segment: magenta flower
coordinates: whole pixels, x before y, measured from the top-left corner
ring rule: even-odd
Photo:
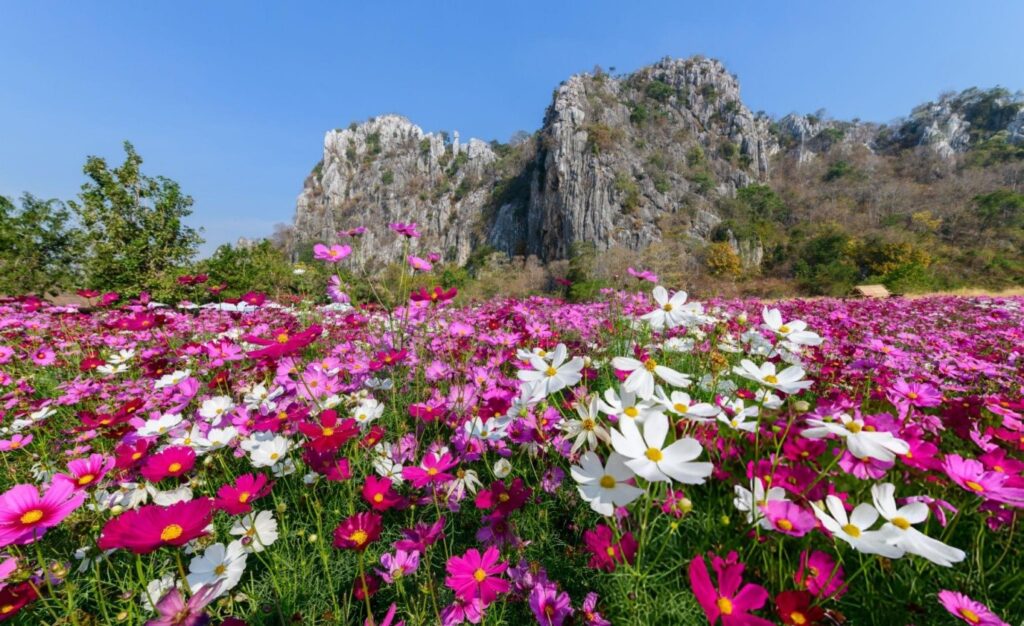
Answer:
[[[25,435],[15,434],[8,440],[0,440],[0,452],[7,452],[22,448],[31,443],[34,438],[32,434]]]
[[[417,230],[418,227],[416,223],[392,223],[388,225],[391,230],[401,235],[411,238],[416,238],[420,237],[420,233]]]
[[[337,263],[348,257],[352,250],[350,246],[335,244],[329,247],[323,244],[316,244],[313,249],[314,259],[321,260],[331,263]]]
[[[420,553],[416,551],[409,552],[399,549],[394,554],[386,553],[382,554],[380,558],[380,563],[385,569],[381,570],[377,570],[383,580],[390,584],[402,577],[407,576],[417,571],[420,561]]]
[[[431,263],[425,259],[410,254],[407,258],[408,264],[415,270],[426,272],[430,271],[434,268]]]
[[[204,587],[185,602],[179,589],[173,588],[164,595],[154,607],[161,617],[147,621],[145,626],[202,626],[209,623],[209,618],[205,611],[205,607],[216,598],[219,592],[220,582]]]
[[[181,546],[198,537],[205,535],[213,517],[213,502],[209,497],[195,500],[177,503],[166,507],[155,505],[149,505],[133,510],[128,511],[108,521],[101,532],[97,546],[102,550],[122,548],[127,549],[137,554],[147,554],[163,546]]]
[[[596,610],[598,597],[597,593],[591,592],[586,595],[580,611],[583,622],[586,626],[612,626],[610,621],[606,619]]]
[[[1024,507],[1024,488],[1020,488],[1008,486],[1012,478],[1004,472],[992,471],[987,471],[982,463],[973,459],[964,459],[959,455],[951,454],[944,457],[943,468],[949,477],[963,488],[985,499],[1012,505],[1018,507]]]
[[[49,346],[43,346],[31,352],[31,359],[36,366],[48,366],[54,364],[56,360],[55,352]]]
[[[68,463],[67,474],[59,473],[53,476],[53,481],[67,481],[76,489],[83,489],[98,482],[115,466],[115,459],[101,454],[91,454],[88,458],[74,460]]]
[[[570,596],[564,591],[559,593],[557,586],[552,583],[542,583],[534,586],[529,595],[529,606],[540,626],[562,626],[566,618],[573,613]]]
[[[845,593],[843,568],[835,562],[833,558],[826,553],[819,551],[811,553],[804,551],[801,555],[800,564],[794,576],[794,581],[800,588],[805,588],[816,596],[837,599]]]
[[[361,552],[380,537],[382,518],[379,514],[370,512],[361,512],[347,518],[341,522],[334,532],[334,547],[342,549],[352,549]]]
[[[584,531],[584,541],[588,550],[592,556],[588,563],[589,567],[609,572],[613,572],[619,563],[633,563],[638,545],[631,532],[624,533],[619,541],[615,540],[612,529],[604,524],[600,524],[592,530]]]
[[[500,576],[508,567],[507,563],[499,562],[500,556],[498,549],[492,546],[481,555],[477,549],[469,549],[464,555],[451,557],[445,566],[448,573],[444,583],[454,591],[458,599],[468,602],[478,598],[485,607],[495,600],[499,594],[507,592],[511,584]]]
[[[429,451],[424,456],[421,466],[409,466],[402,469],[402,476],[418,489],[430,484],[443,483],[454,479],[454,476],[445,472],[457,464],[456,460],[446,452],[439,457]]]
[[[973,626],[1009,626],[986,606],[961,593],[947,590],[943,590],[938,593],[938,601],[954,616]]]
[[[398,550],[425,552],[427,548],[432,545],[445,536],[443,531],[445,522],[445,518],[441,517],[432,524],[422,522],[418,522],[412,529],[402,529],[403,538],[395,542],[394,546]]]
[[[352,237],[356,237],[360,236],[366,232],[366,226],[357,226],[359,227],[354,227],[347,230],[337,232],[339,236]]]
[[[178,477],[190,471],[195,466],[196,456],[195,451],[187,446],[172,446],[148,458],[142,468],[141,473],[147,480],[156,483],[168,477]]]
[[[815,515],[789,500],[771,500],[760,507],[765,517],[776,531],[790,536],[801,537],[818,525]]]
[[[259,474],[245,474],[238,477],[234,484],[225,484],[217,490],[217,497],[214,504],[216,508],[224,511],[230,515],[238,515],[250,512],[254,501],[269,494],[270,490],[266,476]]]
[[[750,611],[760,609],[768,600],[769,594],[762,586],[751,583],[742,586],[742,576],[745,566],[737,562],[739,557],[736,552],[731,552],[725,560],[716,555],[712,556],[712,565],[718,581],[717,587],[712,583],[703,556],[698,556],[692,560],[689,566],[689,576],[693,592],[712,626],[720,617],[723,626],[772,626],[772,621],[752,615]]]
[[[658,283],[658,276],[649,270],[636,270],[632,267],[628,267],[627,272],[629,275],[642,281],[647,281],[653,283]]]
[[[13,487],[0,496],[0,548],[14,544],[20,545],[31,543],[42,537],[49,528],[57,525],[81,505],[87,495],[83,492],[77,492],[72,484],[64,481],[52,483],[42,496],[34,485],[20,484]]]
[[[943,400],[941,392],[933,386],[927,384],[907,382],[899,378],[887,391],[890,401],[895,405],[907,405],[917,407],[933,407],[941,405]]]

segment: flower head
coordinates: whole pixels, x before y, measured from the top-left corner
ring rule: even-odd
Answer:
[[[46,530],[57,525],[81,505],[87,495],[82,491],[78,491],[70,481],[54,481],[46,491],[41,494],[34,485],[26,484],[17,485],[0,495],[0,547],[14,544],[19,545],[31,543],[42,537]]]
[[[444,583],[455,592],[456,597],[467,602],[479,599],[485,607],[496,599],[499,594],[507,592],[510,587],[510,582],[500,576],[508,567],[507,563],[501,562],[499,550],[492,545],[482,554],[476,549],[470,549],[461,556],[454,556],[449,559],[446,565],[447,576]]]
[[[107,522],[100,534],[98,545],[101,550],[124,548],[138,554],[150,553],[163,546],[181,546],[198,537],[205,535],[207,526],[211,524],[213,513],[213,501],[208,498],[180,502],[169,506],[149,505],[123,513]]]
[[[361,552],[380,537],[382,525],[382,519],[379,514],[371,512],[361,512],[347,518],[334,530],[334,547],[344,549],[350,549]]]

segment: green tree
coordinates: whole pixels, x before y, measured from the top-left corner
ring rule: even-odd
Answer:
[[[227,244],[220,245],[210,258],[204,260],[197,264],[197,271],[209,274],[211,284],[228,284],[224,295],[237,297],[249,291],[262,291],[274,294],[291,291],[296,281],[293,267],[285,253],[268,240],[263,240],[251,246],[237,247]],[[311,265],[311,268],[320,268],[323,264]]]
[[[192,198],[183,194],[177,182],[161,176],[153,178],[140,173],[140,167],[143,161],[130,142],[125,142],[126,160],[121,166],[112,169],[102,157],[89,156],[83,170],[90,180],[81,187],[80,202],[68,202],[83,228],[85,248],[84,266],[88,287],[131,294],[144,290],[162,293],[172,289],[178,268],[190,262],[202,240],[198,232],[183,222],[191,214]]]
[[[70,224],[70,215],[64,204],[55,199],[43,200],[27,193],[22,196],[19,208],[6,198],[0,196],[0,293],[7,294],[53,294],[76,286],[80,246],[80,232]]]

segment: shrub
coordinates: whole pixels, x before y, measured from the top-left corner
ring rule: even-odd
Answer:
[[[653,80],[646,85],[644,92],[646,97],[663,103],[668,101],[674,95],[675,91],[672,86],[660,80]]]
[[[712,243],[707,249],[705,259],[705,265],[711,275],[721,277],[738,277],[742,270],[742,262],[737,252],[727,242]]]
[[[639,187],[633,178],[624,172],[618,172],[614,180],[614,188],[620,195],[620,201],[623,208],[630,212],[635,211],[640,205],[641,196]]]
[[[605,124],[596,122],[583,125],[583,129],[588,135],[586,144],[593,154],[598,154],[612,150],[623,139],[624,135],[622,130],[617,128],[612,128]]]

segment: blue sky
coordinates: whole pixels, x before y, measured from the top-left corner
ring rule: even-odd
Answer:
[[[888,121],[946,89],[1001,85],[1013,90],[1024,88],[1024,2],[1007,2],[641,2],[635,1],[379,2],[89,1],[0,1],[0,194],[73,198],[84,179],[80,169],[87,155],[96,154],[120,163],[122,140],[130,139],[145,159],[144,172],[175,178],[196,201],[192,223],[205,229],[204,254],[225,241],[270,234],[274,223],[290,221],[303,180],[320,157],[324,131],[378,114],[397,111],[428,130],[458,129],[463,137],[506,140],[515,130],[536,130],[556,84],[570,75],[599,65],[625,72],[667,56],[707,55],[721,59],[740,78],[743,98],[750,108],[778,115],[826,109],[833,117]]]

